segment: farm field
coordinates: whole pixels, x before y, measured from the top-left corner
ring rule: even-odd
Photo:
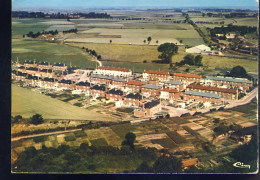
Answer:
[[[145,69],[169,71],[169,64],[156,64],[151,62],[158,59],[159,52],[157,50],[157,46],[149,46],[125,45],[105,44],[83,43],[67,43],[71,46],[80,47],[78,48],[86,47],[84,48],[94,49],[97,53],[101,55],[103,60],[110,60],[108,61],[103,61],[103,65],[109,66],[120,67],[125,67],[133,70],[134,67],[135,72],[141,72]],[[202,63],[210,69],[231,69],[238,64],[242,66],[249,72],[258,72],[257,64],[259,63],[256,60],[240,59],[225,57],[215,56],[211,56],[203,55]],[[178,53],[171,58],[173,63],[182,61],[186,54],[188,53],[184,52],[184,47],[179,47]],[[144,60],[147,60],[147,63],[143,63]],[[134,54],[131,52],[135,52]]]
[[[66,42],[76,42],[99,43],[109,43],[111,39],[113,44],[127,44],[144,45],[144,40],[146,40],[145,44],[149,43],[147,41],[147,37],[151,36],[152,40],[149,45],[155,45],[162,44],[166,42],[170,42],[174,43],[181,44],[177,39],[183,39],[181,38],[190,39],[202,39],[199,35],[195,30],[181,30],[159,29],[153,28],[155,29],[117,29],[97,28],[93,28],[88,30],[80,32],[81,39],[74,36],[73,38],[68,37],[65,41]],[[191,45],[187,39],[186,41],[186,45]],[[196,41],[192,43],[198,45],[200,44],[200,42],[196,43],[198,41]],[[87,36],[86,38],[82,37],[82,33],[83,34]],[[158,39],[158,43],[156,42]]]
[[[47,61],[53,63],[57,62],[61,62],[69,65],[70,63],[75,66],[79,66],[83,68],[93,68],[97,65],[96,64],[95,62],[90,60],[90,58],[86,53],[81,50],[77,48],[69,47],[65,45],[61,44],[45,42],[45,41],[36,40],[14,39],[12,41],[12,60],[17,60],[17,56],[19,58],[19,62],[23,62],[26,60],[35,60],[36,62],[43,61]]]
[[[23,88],[16,85],[12,85],[12,106],[11,111],[13,116],[17,115],[21,115],[26,118],[30,117],[36,113],[42,114],[45,119],[65,119],[86,120],[106,121],[115,120],[111,117],[107,116],[91,111],[77,107],[72,105],[52,98],[32,91],[28,89]]]

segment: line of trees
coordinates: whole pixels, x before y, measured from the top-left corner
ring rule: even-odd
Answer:
[[[94,50],[83,47],[81,48],[91,55],[95,56],[99,61],[101,59],[101,55],[97,54],[98,53]],[[112,40],[111,41],[112,43]]]
[[[21,18],[42,18],[59,19],[64,19],[73,18],[77,19],[81,17],[90,18],[112,18],[111,15],[110,15],[106,13],[97,13],[93,12],[87,13],[74,13],[70,14],[66,13],[65,14],[63,13],[57,12],[59,13],[52,13],[52,14],[41,12],[36,12],[18,11],[12,11],[12,17]]]
[[[219,27],[215,27],[212,29],[210,29],[210,34],[213,38],[214,36],[215,38],[216,34],[226,34],[230,32],[236,32],[240,34],[240,35],[244,35],[248,33],[256,33],[257,31],[257,27],[245,26],[238,26],[230,24],[226,27],[223,26]]]
[[[64,34],[67,33],[77,33],[78,31],[76,27],[75,29],[71,29],[62,31]]]
[[[34,33],[31,31],[27,34],[26,33],[27,37],[36,38],[40,36],[41,35],[46,34],[57,35],[58,33],[57,28],[55,31],[51,30],[52,31],[46,31]]]
[[[183,60],[178,63],[176,63],[176,65],[180,65],[179,66],[187,64],[189,65],[202,66],[203,66],[202,62],[202,58],[204,58],[200,55],[195,56],[191,54],[187,54],[184,58]]]

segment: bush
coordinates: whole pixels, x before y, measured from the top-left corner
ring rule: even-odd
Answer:
[[[88,135],[83,131],[77,131],[73,133],[76,135],[74,136],[79,137],[86,137]]]
[[[31,119],[31,123],[35,125],[42,124],[44,122],[43,119],[42,115],[38,114],[36,114],[32,116]]]
[[[34,138],[33,137],[33,141],[36,143],[44,142],[47,138],[46,136],[39,136]]]
[[[75,136],[69,135],[71,136],[66,136],[65,139],[65,141],[75,141],[76,140]]]

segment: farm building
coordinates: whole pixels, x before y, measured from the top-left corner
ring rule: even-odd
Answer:
[[[205,53],[211,53],[211,48],[205,45],[202,44],[191,48],[186,49],[185,52],[190,53],[196,53],[200,54]]]
[[[168,80],[170,76],[169,73],[169,72],[160,71],[146,70],[145,70],[143,74],[143,78],[146,80],[155,80],[164,81]]]
[[[204,102],[209,102],[217,104],[220,104],[221,102],[221,96],[217,94],[213,93],[209,93],[196,91],[186,91],[183,95],[183,100],[188,102],[192,101],[201,102],[206,103]]]
[[[151,96],[155,96],[159,94],[160,87],[155,85],[147,84],[145,85],[143,85],[141,89],[141,92],[143,96],[147,97]]]
[[[197,84],[191,84],[187,86],[186,90],[191,91],[189,90],[193,90],[197,91],[196,90],[200,92],[204,92],[215,93],[221,95],[221,97],[228,99],[237,100],[238,98],[238,91],[233,89],[221,88],[209,86],[205,86]]]
[[[92,72],[95,74],[105,75],[109,76],[122,77],[128,77],[132,75],[132,71],[130,69],[122,68],[108,67],[102,66],[100,67],[99,67]]]
[[[153,100],[151,101],[146,103],[140,106],[142,107],[139,108],[134,110],[134,116],[139,117],[151,117],[155,114],[160,112],[161,110],[161,105],[159,100]]]

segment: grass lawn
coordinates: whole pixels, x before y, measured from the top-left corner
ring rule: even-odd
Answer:
[[[80,108],[64,102],[52,98],[48,96],[37,93],[25,88],[19,87],[16,85],[12,85],[12,109],[11,111],[13,116],[18,115],[22,115],[23,117],[28,118],[36,113],[42,114],[45,119],[65,119],[86,120],[90,120],[107,121],[114,119],[111,117],[100,114],[84,109]]]
[[[96,139],[90,140],[90,141],[92,145],[97,147],[100,146],[107,146],[108,144],[104,138],[98,138],[100,139]]]

